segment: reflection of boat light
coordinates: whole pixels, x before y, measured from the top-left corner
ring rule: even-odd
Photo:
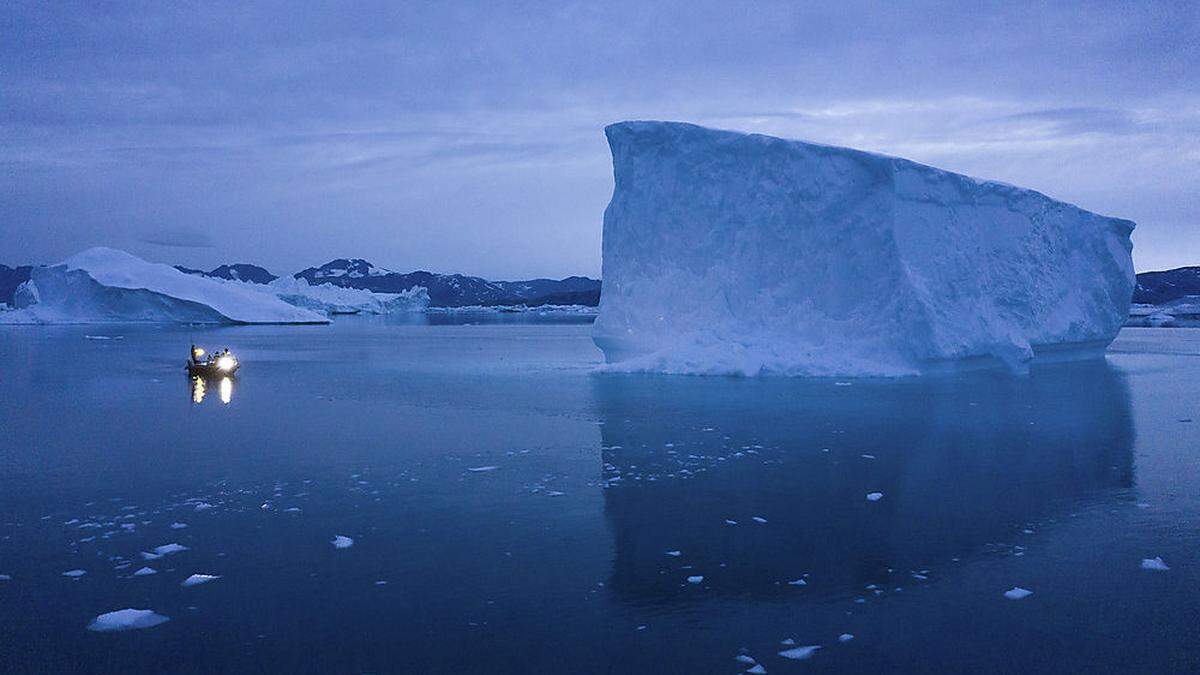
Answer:
[[[192,403],[197,404],[201,404],[208,394],[210,386],[212,382],[201,376],[194,376],[191,378],[191,385]],[[222,377],[216,384],[218,396],[223,404],[229,404],[232,399],[234,387],[234,380],[230,377]]]

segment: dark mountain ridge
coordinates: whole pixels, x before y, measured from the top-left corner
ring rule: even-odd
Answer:
[[[1189,266],[1170,270],[1146,272],[1138,274],[1133,299],[1133,303],[1160,305],[1190,295],[1200,295],[1200,266]]]
[[[408,273],[400,273],[377,267],[360,258],[339,258],[318,267],[310,267],[293,275],[314,284],[325,283],[386,293],[400,293],[417,286],[425,287],[429,293],[431,306],[442,307],[526,305],[532,306],[578,304],[594,306],[599,303],[600,281],[580,276],[573,276],[558,280],[542,278],[518,281],[490,281],[482,278],[458,274],[439,274],[421,270]]]

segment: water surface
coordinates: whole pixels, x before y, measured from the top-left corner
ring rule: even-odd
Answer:
[[[0,328],[0,575],[0,672],[739,672],[747,654],[771,672],[916,670],[952,672],[1014,670],[1184,672],[1200,669],[1200,330],[1126,329],[1105,362],[1040,368],[1024,379],[991,374],[899,381],[709,378],[600,374],[587,323],[440,316],[431,323],[352,318],[324,327],[167,328],[152,325]],[[197,389],[181,368],[192,340],[237,351],[245,366],[236,381]],[[152,609],[171,621],[147,630],[97,634],[85,628],[98,614],[128,607]],[[822,647],[807,662],[784,659],[785,640]],[[140,553],[172,542],[190,549],[148,561]],[[198,587],[179,585],[193,572],[222,576]],[[1157,556],[1171,569],[1143,570],[1141,560]],[[1014,586],[1034,591],[1022,601],[1003,597]],[[338,534],[354,539],[349,549],[330,544]]]

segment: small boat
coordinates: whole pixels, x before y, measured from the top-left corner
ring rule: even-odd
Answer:
[[[187,363],[187,370],[189,375],[203,377],[233,376],[240,367],[240,363],[236,357],[227,350],[207,355],[203,349],[193,345],[190,358]]]

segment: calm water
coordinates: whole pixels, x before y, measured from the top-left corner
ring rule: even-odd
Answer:
[[[820,671],[1044,671],[1185,672],[1200,669],[1200,331],[1133,329],[1122,334],[1105,364],[1045,368],[1021,380],[993,375],[897,382],[594,375],[599,360],[586,324],[503,322],[469,326],[443,316],[434,326],[351,318],[327,327],[196,328],[122,327],[0,328],[0,575],[0,669],[4,672],[740,672],[739,654],[750,655],[772,673]],[[204,345],[233,347],[245,364],[237,383],[196,391],[181,369],[191,336]],[[152,629],[100,634],[85,628],[98,614],[124,608],[150,608],[171,620]],[[779,657],[787,640],[823,647],[805,662]],[[172,542],[190,549],[147,562],[140,553]],[[180,587],[193,572],[222,576],[209,584]],[[1157,556],[1171,569],[1143,570],[1140,561]],[[1034,592],[1020,601],[1002,596],[1015,585]],[[353,538],[352,548],[334,549],[336,534]],[[131,576],[145,564],[157,574]]]

